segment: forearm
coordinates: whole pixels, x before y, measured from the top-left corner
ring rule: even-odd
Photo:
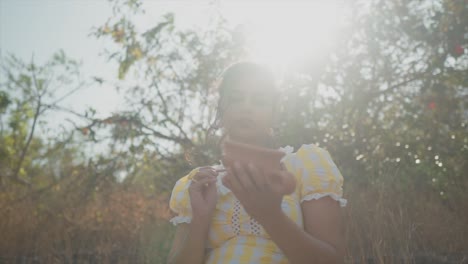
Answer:
[[[201,264],[204,262],[205,254],[205,243],[200,243],[200,241],[207,241],[208,237],[209,225],[210,222],[208,217],[194,217],[189,225],[189,229],[182,245],[178,251],[169,258],[168,263],[171,264],[186,264],[188,263]]]
[[[289,218],[282,211],[276,216],[260,221],[259,221],[271,238],[287,257],[291,264],[314,263],[343,263],[343,256],[332,246],[314,237],[301,228]]]

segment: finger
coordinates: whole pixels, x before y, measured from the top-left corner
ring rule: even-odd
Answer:
[[[283,194],[286,195],[290,194],[295,191],[296,187],[296,181],[294,177],[294,175],[287,171],[275,171],[272,176],[274,180],[274,190]]]
[[[191,182],[188,189],[191,196],[195,196],[200,198],[203,199],[205,191],[205,190],[209,192],[209,191],[213,189],[216,190],[216,178],[206,178],[197,182],[193,181]]]
[[[242,178],[243,178],[244,174],[242,170],[242,165],[238,162],[234,162],[233,167],[234,176],[233,183],[235,186],[236,182],[240,189],[243,189],[248,186],[244,185],[246,184]]]
[[[232,191],[234,192],[234,188],[232,182],[233,182],[232,178],[234,177],[230,169],[227,169],[227,173],[226,174],[223,178],[222,181],[224,186],[228,188]]]
[[[281,169],[281,170],[286,171],[287,169],[283,162],[280,163]]]
[[[230,189],[235,192],[238,192],[243,190],[243,188],[239,180],[233,166],[233,168],[228,168],[228,174],[224,177],[229,179],[227,179],[229,183],[229,184],[231,187]]]
[[[222,182],[224,186],[232,190],[232,185],[230,181],[230,177],[228,177],[229,173],[228,169],[227,171],[227,174],[222,178]]]
[[[244,189],[244,190],[249,191],[256,190],[257,188],[254,182],[253,181],[252,177],[248,172],[246,167],[248,166],[241,163],[236,163],[235,166],[236,170],[236,174],[239,181]]]
[[[259,190],[263,190],[267,188],[268,184],[268,183],[265,178],[265,176],[259,169],[259,168],[252,163],[248,162],[250,163],[247,166],[247,172],[250,177],[251,181],[254,183],[255,187]]]
[[[200,174],[201,173],[204,173],[215,176],[219,173],[212,167],[208,166],[204,167],[203,167],[199,169]]]
[[[203,167],[205,168],[200,168],[198,172],[192,177],[192,180],[197,181],[195,182],[199,181],[204,178],[209,177],[215,177],[219,174],[215,170],[209,167]]]
[[[221,158],[222,162],[222,164],[225,165],[223,166],[227,168],[232,166],[233,161],[230,156],[226,155],[223,154]]]
[[[281,173],[280,171],[274,171],[267,177],[266,178],[267,181],[271,190],[272,190],[276,193],[283,193],[283,188],[282,184],[283,184]]]
[[[206,177],[198,181],[198,183],[202,184],[216,182],[216,177],[212,176],[207,176],[209,177]]]
[[[284,184],[284,190],[286,194],[290,194],[294,192],[296,189],[296,180],[294,176],[294,175],[287,171],[281,171],[282,179]]]
[[[200,179],[192,179],[191,187],[192,186],[194,186],[196,188],[210,185],[211,183],[216,182],[216,177],[212,176],[208,176]]]

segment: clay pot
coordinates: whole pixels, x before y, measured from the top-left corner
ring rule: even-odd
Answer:
[[[222,160],[225,167],[228,168],[233,166],[233,162],[236,161],[246,166],[250,162],[252,163],[266,175],[270,177],[275,177],[274,172],[280,171],[284,169],[280,161],[284,157],[285,153],[278,150],[265,148],[261,147],[238,142],[231,140],[224,140],[222,147]],[[296,183],[293,175],[288,175],[292,177],[273,178],[271,183],[285,195],[290,194],[295,190]]]

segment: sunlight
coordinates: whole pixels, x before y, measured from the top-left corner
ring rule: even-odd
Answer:
[[[224,6],[225,14],[231,22],[236,22],[242,25],[241,30],[245,35],[251,59],[264,63],[277,70],[299,64],[305,60],[317,58],[324,54],[332,45],[340,26],[343,22],[345,3],[333,1],[312,1],[310,2],[294,2],[290,3],[280,2],[263,2],[245,3],[234,6]]]

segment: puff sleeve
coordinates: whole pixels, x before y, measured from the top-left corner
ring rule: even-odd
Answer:
[[[169,206],[172,211],[178,215],[169,220],[175,225],[181,223],[190,223],[192,218],[192,212],[190,203],[189,188],[191,182],[191,178],[198,172],[199,168],[195,168],[197,169],[192,170],[189,174],[179,179],[176,183],[172,191],[171,196],[169,202]]]
[[[317,199],[328,196],[339,202],[342,207],[346,206],[347,200],[342,198],[343,192],[342,188],[343,184],[343,177],[331,157],[328,151],[313,144],[302,145],[296,153],[289,158],[289,169],[295,174],[298,185],[296,190],[298,191],[300,202]]]

